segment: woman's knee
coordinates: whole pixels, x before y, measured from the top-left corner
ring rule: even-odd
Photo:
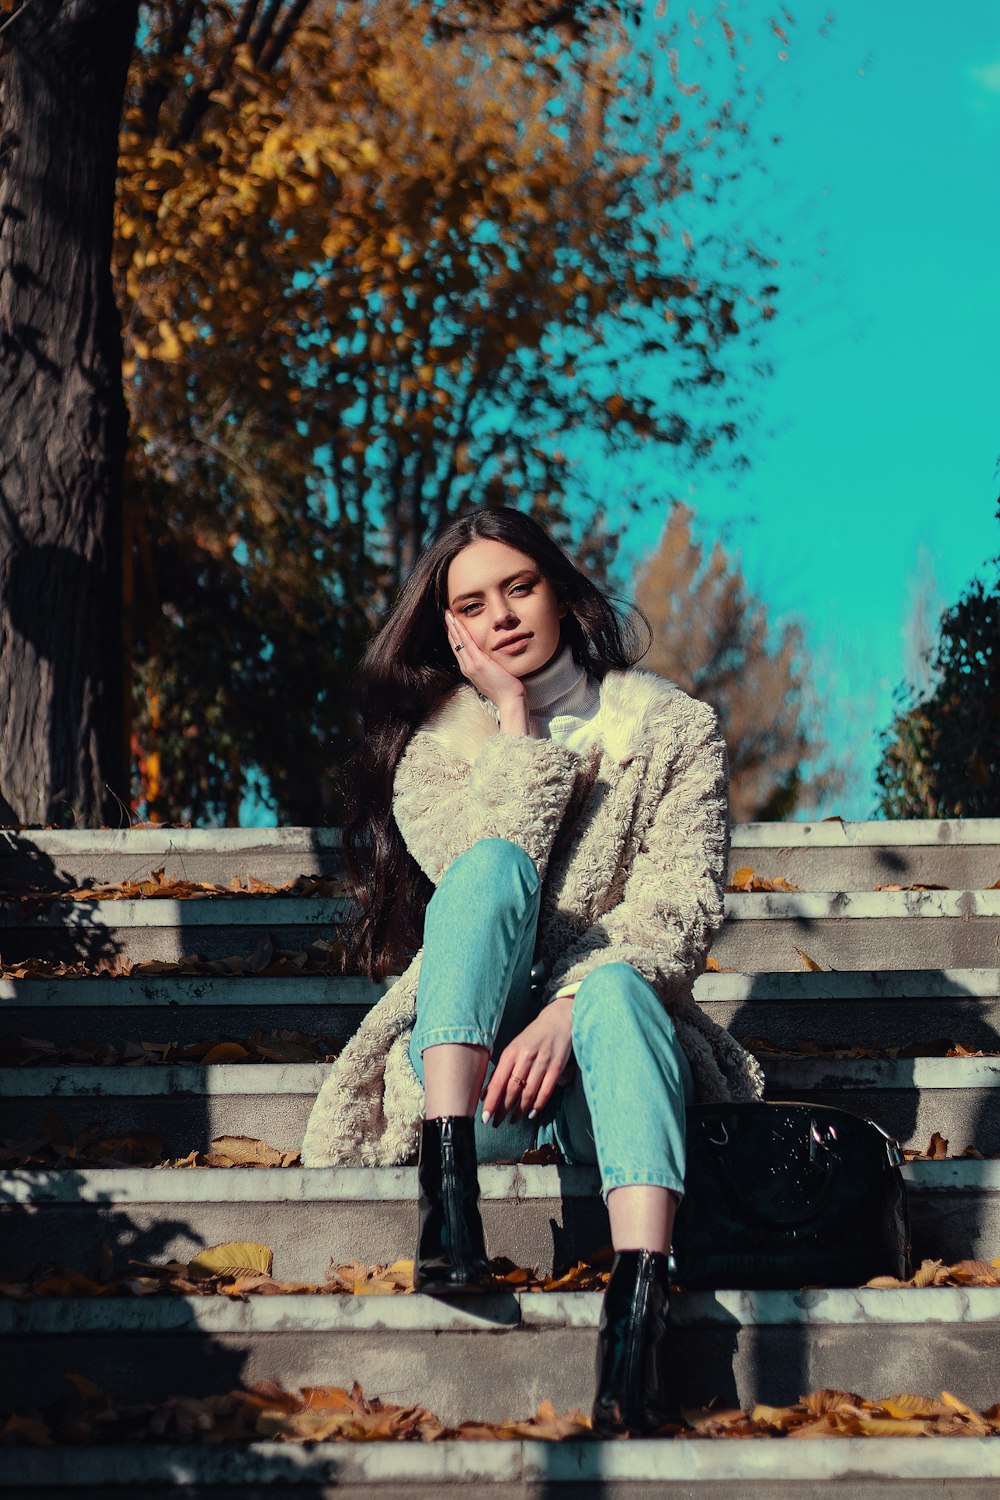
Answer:
[[[651,985],[630,965],[624,962],[613,962],[594,969],[582,982],[573,1001],[573,1035],[591,1033],[595,1028],[612,1036],[621,1034],[622,1029],[643,1028],[650,1022],[655,1022],[657,1029],[674,1031],[673,1023]]]
[[[500,897],[522,895],[532,897],[538,893],[540,885],[537,867],[525,850],[512,841],[497,837],[487,837],[478,841],[452,861],[441,880],[439,890],[469,881],[477,891],[488,890]]]

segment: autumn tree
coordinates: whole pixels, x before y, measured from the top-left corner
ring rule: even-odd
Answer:
[[[0,707],[0,820],[29,823],[116,820],[127,788],[122,730],[121,515],[127,413],[121,388],[121,335],[110,270],[119,119],[139,0],[6,0],[0,7]]]
[[[834,768],[819,768],[826,747],[814,723],[808,681],[809,668],[801,627],[789,622],[776,634],[770,629],[765,604],[749,590],[740,568],[716,541],[708,556],[694,535],[694,511],[675,503],[659,543],[640,576],[634,597],[651,625],[652,645],[643,665],[713,706],[718,712],[730,760],[732,817],[735,821],[782,820],[806,801],[814,804],[840,787],[843,778]]]
[[[929,654],[930,686],[920,695],[905,687],[899,694],[900,705],[888,730],[882,735],[882,754],[876,777],[880,812],[891,818],[1000,817],[1000,562],[998,558],[991,568],[992,578],[974,580],[951,609],[941,616],[939,639]]]
[[[129,394],[135,425],[128,522],[135,573],[131,616],[139,685],[136,735],[145,755],[144,803],[162,816],[231,816],[255,766],[287,819],[311,820],[330,810],[328,773],[350,718],[344,674],[430,530],[465,506],[501,500],[527,504],[607,562],[622,515],[601,518],[601,497],[584,493],[566,451],[573,432],[600,437],[610,448],[664,442],[682,462],[732,444],[736,432],[726,355],[773,312],[773,265],[758,247],[730,235],[726,257],[680,228],[684,198],[711,193],[745,147],[751,107],[730,23],[712,21],[731,94],[688,80],[685,70],[709,22],[663,23],[643,37],[617,5],[446,5],[416,0],[365,0],[292,14],[262,43],[256,28],[275,5],[155,6],[130,81],[116,260],[127,329]]]

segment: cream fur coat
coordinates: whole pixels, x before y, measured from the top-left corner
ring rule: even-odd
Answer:
[[[435,884],[455,858],[483,836],[504,837],[524,847],[544,877],[536,956],[548,966],[547,997],[606,962],[627,961],[653,985],[673,1016],[702,1101],[753,1100],[762,1094],[763,1078],[757,1062],[695,1005],[690,993],[721,923],[729,843],[726,752],[713,710],[651,673],[610,672],[601,685],[599,709],[588,725],[589,745],[579,752],[546,740],[500,734],[495,718],[471,686],[463,684],[413,736],[400,761],[394,785],[394,816],[411,853]],[[395,1165],[416,1156],[423,1092],[408,1057],[420,953],[370,1012],[329,1071],[312,1110],[302,1149],[303,1164]]]

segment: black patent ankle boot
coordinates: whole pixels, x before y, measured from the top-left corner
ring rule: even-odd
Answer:
[[[482,1223],[478,1204],[479,1192],[473,1118],[458,1116],[423,1121],[418,1173],[419,1201],[419,1228],[414,1280],[415,1290],[442,1295],[453,1295],[494,1288],[485,1251]]]
[[[652,1433],[671,1418],[665,1387],[665,1363],[669,1310],[668,1255],[635,1249],[616,1254],[601,1311],[597,1363],[597,1386],[593,1412],[595,1430]]]

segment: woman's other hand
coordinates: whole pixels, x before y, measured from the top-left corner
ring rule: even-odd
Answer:
[[[552,1001],[502,1052],[485,1093],[483,1112],[484,1124],[492,1119],[498,1124],[508,1112],[514,1120],[539,1113],[547,1104],[572,1052],[572,995]]]
[[[465,623],[448,609],[444,617],[449,641],[462,674],[481,693],[496,705],[501,715],[501,731],[523,734],[530,732],[524,684],[503,666],[499,660],[483,651],[476,643]]]

